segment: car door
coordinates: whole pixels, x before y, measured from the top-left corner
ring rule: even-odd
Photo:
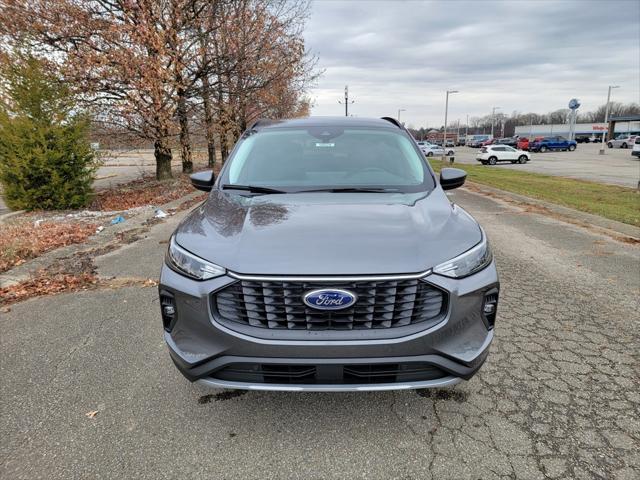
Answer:
[[[492,154],[497,157],[498,161],[501,161],[506,160],[505,155],[505,147],[501,145],[499,146],[493,146],[491,150]]]
[[[517,158],[517,151],[513,148],[509,146],[504,146],[505,151],[504,152],[504,159],[507,160],[516,160]]]

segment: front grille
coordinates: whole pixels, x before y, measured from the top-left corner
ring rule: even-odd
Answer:
[[[446,309],[446,294],[433,286],[417,279],[400,280],[341,282],[336,283],[316,282],[256,281],[240,280],[214,293],[213,306],[219,320],[238,323],[260,328],[298,330],[334,330],[387,329],[425,322],[436,323],[440,321]],[[303,302],[303,296],[310,291],[324,288],[347,290],[357,295],[357,303],[345,309],[330,311],[311,308]]]
[[[241,363],[230,364],[211,374],[210,378],[221,380],[257,384],[359,384],[411,382],[433,380],[445,377],[447,373],[433,365],[420,362],[411,363],[355,364],[320,364],[316,365]]]

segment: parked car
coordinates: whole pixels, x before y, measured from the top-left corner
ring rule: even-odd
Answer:
[[[482,142],[480,146],[486,146],[491,145],[497,143],[497,139],[491,138],[490,138]]]
[[[518,163],[523,164],[530,160],[530,154],[525,151],[516,149],[507,145],[501,145],[498,144],[481,147],[476,159],[483,164],[495,165],[496,163],[508,161],[512,163]]]
[[[633,156],[640,157],[640,136],[637,136],[635,139],[631,154]]]
[[[625,149],[629,147],[634,145],[637,135],[622,134],[613,139],[608,141],[606,145],[610,148],[621,148]]]
[[[451,148],[455,147],[455,142],[452,140],[447,140],[445,146],[448,147],[453,147]]]
[[[505,145],[507,145],[515,148],[517,145],[518,139],[515,137],[505,137],[507,138],[502,138],[497,140],[496,144]]]
[[[456,146],[465,146],[466,144],[466,137],[464,136],[459,136],[456,142]]]
[[[429,157],[436,156],[441,156],[445,154],[452,157],[455,153],[454,149],[450,147],[446,147],[446,151],[442,146],[429,143],[427,143],[419,148],[423,152],[425,156]]]
[[[554,136],[552,137],[545,137],[541,139],[537,139],[529,144],[529,151],[544,153],[549,150],[575,151],[578,142],[568,140],[561,136]]]
[[[484,230],[464,209],[451,203],[444,191],[464,185],[465,171],[443,167],[438,178],[405,128],[392,120],[343,117],[257,122],[240,138],[216,180],[212,171],[197,172],[190,177],[195,188],[209,192],[207,200],[184,219],[171,237],[159,282],[159,302],[165,341],[175,366],[188,380],[216,388],[294,391],[372,391],[449,386],[472,377],[486,360],[492,340],[500,287],[495,265]]]
[[[477,135],[471,135],[467,137],[466,145],[473,148],[478,148],[482,146],[482,143],[489,139],[492,139],[490,135],[479,134]]]
[[[529,150],[529,139],[526,137],[520,137],[517,142],[516,148],[520,150],[524,150],[525,151]]]

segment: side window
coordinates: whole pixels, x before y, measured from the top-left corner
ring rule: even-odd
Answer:
[[[492,151],[496,151],[501,152],[505,151],[505,147],[501,147],[501,146],[499,147],[494,147],[493,146]]]
[[[565,141],[567,140],[563,137],[559,136],[558,138],[557,136],[557,141]]]

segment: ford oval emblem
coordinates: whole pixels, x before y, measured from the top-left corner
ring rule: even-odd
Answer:
[[[357,298],[355,294],[345,290],[333,289],[321,289],[306,293],[303,298],[304,303],[311,308],[323,310],[338,310],[347,308],[351,306],[356,302]]]

